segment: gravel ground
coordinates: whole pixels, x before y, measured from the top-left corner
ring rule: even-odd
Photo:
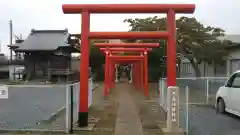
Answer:
[[[76,134],[85,135],[113,135],[116,121],[117,113],[118,100],[117,99],[117,91],[112,90],[109,94],[107,98],[104,98],[103,95],[103,85],[100,86],[94,91],[93,98],[93,103],[89,111],[89,115],[98,119],[99,119],[99,121],[95,123],[94,122],[95,126],[92,131],[77,131]]]
[[[157,103],[158,97],[158,93],[157,88],[155,84],[150,84],[149,88],[153,90],[150,91],[150,98],[146,99],[143,91],[141,92],[130,87],[130,93],[138,110],[141,122],[143,127],[143,131],[144,135],[163,135],[159,127],[159,123],[161,126],[165,126],[165,115]],[[99,118],[100,120],[97,124],[96,122],[96,127],[91,131],[79,132],[78,130],[77,134],[90,135],[113,135],[115,126],[117,110],[118,101],[116,100],[117,98],[117,92],[113,90],[106,100],[104,100],[95,98],[95,100],[98,100],[98,104],[93,105],[90,112],[91,116],[93,116]]]

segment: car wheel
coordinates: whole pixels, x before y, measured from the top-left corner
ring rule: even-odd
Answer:
[[[225,103],[223,99],[219,99],[217,103],[217,112],[222,113],[226,112],[225,111]]]

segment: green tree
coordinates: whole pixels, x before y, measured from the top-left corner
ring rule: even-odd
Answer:
[[[203,61],[218,63],[222,62],[223,57],[227,54],[224,50],[225,46],[231,42],[229,41],[224,41],[218,40],[218,37],[223,36],[225,31],[218,27],[206,26],[202,24],[195,18],[189,18],[183,16],[176,20],[176,32],[177,52],[181,53],[182,55],[190,61],[192,66],[195,71],[196,78],[197,76],[198,78],[201,74],[197,65]],[[130,31],[167,31],[167,18],[161,18],[154,16],[155,17],[129,19],[125,19],[124,22],[129,23]],[[146,42],[157,43],[162,41],[154,39],[154,40],[149,39],[147,40],[142,40],[139,42]],[[153,51],[156,53],[163,53],[160,51]],[[136,42],[136,40],[131,40],[130,42]]]
[[[105,40],[91,40],[90,49],[90,65],[92,69],[92,73],[94,74],[96,80],[103,80],[104,75],[103,71],[104,72],[103,64],[105,63],[105,57],[103,52],[101,51],[100,51],[99,47],[94,46],[94,43],[104,43],[107,41]]]
[[[165,41],[161,41],[160,43],[160,47],[154,48],[153,49],[153,50],[149,52],[148,57],[149,73],[149,80],[152,81],[158,81],[160,76],[163,77],[165,77],[166,73],[165,74],[166,69],[165,54],[166,51],[165,51],[166,46]]]

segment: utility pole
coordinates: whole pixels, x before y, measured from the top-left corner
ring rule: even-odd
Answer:
[[[9,25],[10,23],[10,36],[9,34],[10,38],[10,45],[12,45],[12,38],[13,32],[12,21],[11,19]],[[10,64],[12,61],[12,49],[10,47]]]

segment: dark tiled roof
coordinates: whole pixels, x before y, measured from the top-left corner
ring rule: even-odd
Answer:
[[[232,42],[233,42],[233,44],[229,44],[229,45],[225,47],[225,50],[229,50],[229,51],[233,50],[238,49],[240,48],[240,35],[225,35],[227,36],[219,37],[220,40],[228,40]]]
[[[24,41],[24,42],[11,45],[12,46],[18,46],[16,50],[15,48],[16,51],[26,50],[55,50],[59,47],[66,47],[71,45],[67,43],[70,34],[69,34],[67,29],[63,30],[35,30],[33,29],[29,35]]]
[[[240,43],[240,35],[225,35],[227,36],[220,37],[217,39],[224,40],[229,40],[233,42],[234,43],[238,43],[236,44]]]
[[[235,44],[231,45],[225,47],[225,50],[235,50],[240,48],[240,42],[239,44]]]

